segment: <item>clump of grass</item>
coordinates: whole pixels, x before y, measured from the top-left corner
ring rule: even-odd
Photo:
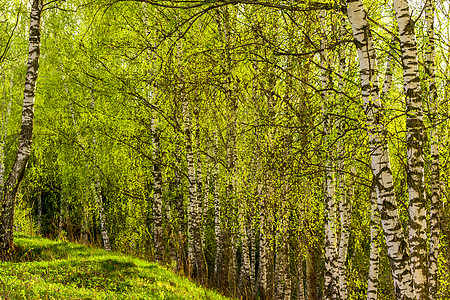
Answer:
[[[0,262],[0,299],[127,299],[227,299],[214,292],[201,287],[191,282],[187,279],[177,275],[159,265],[113,252],[107,252],[102,250],[71,243],[21,235],[15,237],[16,247],[8,262]]]

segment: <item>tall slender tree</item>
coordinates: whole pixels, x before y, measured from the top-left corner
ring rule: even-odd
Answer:
[[[371,165],[376,184],[375,188],[377,193],[378,205],[383,229],[388,250],[388,256],[391,263],[392,272],[398,299],[414,299],[413,284],[407,245],[403,232],[398,212],[388,146],[386,139],[386,131],[383,121],[383,111],[379,95],[378,78],[376,71],[377,67],[376,55],[365,8],[361,0],[347,0],[347,12],[351,24],[359,59],[361,82],[361,89],[367,123],[372,164]]]
[[[15,160],[11,170],[5,183],[5,191],[2,200],[0,234],[0,246],[3,250],[7,250],[11,248],[13,243],[13,232],[15,203],[17,192],[24,175],[28,160],[30,156],[33,132],[34,107],[36,84],[38,76],[41,34],[40,29],[42,12],[44,5],[43,0],[33,0],[31,4],[29,35],[29,43],[27,73],[25,82],[22,115],[21,127],[19,139],[19,144]]]

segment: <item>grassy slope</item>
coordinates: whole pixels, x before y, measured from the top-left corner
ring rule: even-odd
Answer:
[[[148,262],[113,252],[109,253],[103,250],[90,248],[85,246],[59,241],[53,241],[41,238],[19,235],[15,238],[15,242],[21,250],[14,259],[20,262],[0,262],[0,299],[124,299],[226,299],[226,298],[196,285],[188,280],[173,273],[157,264]]]

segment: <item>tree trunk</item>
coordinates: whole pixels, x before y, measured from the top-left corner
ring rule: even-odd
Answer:
[[[409,300],[415,298],[412,285],[412,279],[407,246],[399,217],[395,195],[387,141],[385,137],[386,131],[382,122],[383,114],[378,87],[378,78],[376,74],[376,57],[371,34],[367,20],[367,14],[361,0],[349,1],[347,3],[347,10],[352,29],[359,58],[362,96],[364,104],[364,109],[367,119],[368,132],[372,163],[372,169],[376,183],[377,196],[382,225],[386,241],[390,263],[398,297]]]
[[[338,170],[337,175],[338,179],[339,199],[339,213],[341,233],[339,242],[338,257],[339,288],[340,300],[347,300],[348,296],[347,277],[347,270],[346,265],[349,239],[350,233],[349,229],[350,209],[349,199],[350,193],[346,193],[347,189],[345,186],[345,164],[344,166],[345,149],[344,138],[340,138],[337,143],[337,164]],[[346,66],[345,57],[345,49],[342,45],[339,50],[339,73],[340,77],[338,90],[343,91],[344,87],[343,79],[345,75]],[[340,37],[342,40],[346,32],[345,27],[345,19],[341,18]],[[344,124],[340,119],[338,132],[342,135],[345,131]],[[350,190],[353,186],[351,184]]]
[[[371,234],[370,238],[371,242],[370,247],[369,275],[368,279],[367,300],[377,300],[378,288],[379,262],[379,245],[378,241],[380,228],[379,230],[380,222],[379,215],[377,205],[377,196],[375,188],[375,184],[372,185],[371,192],[371,211],[370,230]]]
[[[439,137],[437,107],[438,107],[436,81],[435,76],[435,39],[434,34],[435,0],[428,0],[426,3],[425,13],[427,24],[428,43],[425,58],[425,74],[428,81],[427,98],[430,109],[429,115],[431,124],[430,129],[430,136],[431,174],[430,178],[431,194],[430,217],[430,241],[428,261],[429,283],[429,299],[433,300],[437,298],[438,286],[438,280],[437,276],[439,247],[441,205],[440,192],[440,166]]]
[[[162,263],[164,260],[163,222],[162,185],[161,162],[160,137],[161,132],[158,126],[158,119],[152,115],[151,122],[152,143],[153,151],[153,162],[152,166],[153,178],[153,228],[155,251],[155,258],[157,262]],[[148,74],[150,80],[154,80],[155,68],[156,70],[155,61],[157,58],[156,54],[152,50],[148,49],[146,58],[151,68]],[[147,92],[147,102],[156,105],[158,93],[154,91],[152,86],[149,86]],[[148,37],[150,33],[148,29],[150,26],[147,17],[147,3],[143,3],[143,8],[144,12],[143,17],[143,22],[145,25],[145,33]]]
[[[307,299],[310,300],[318,300],[317,286],[316,281],[317,281],[316,276],[315,260],[314,249],[308,249],[308,251],[306,259],[306,277]]]
[[[200,224],[201,219],[200,200],[197,194],[194,158],[192,147],[191,120],[189,104],[189,100],[187,96],[184,92],[184,71],[181,62],[182,47],[180,42],[178,44],[179,75],[180,77],[180,95],[182,103],[182,108],[184,128],[184,133],[187,165],[188,169],[188,189],[189,193],[188,210],[188,261],[191,260],[189,269],[193,272],[193,277],[198,279],[201,282],[205,283],[208,277],[207,274],[207,268],[202,246]]]
[[[304,282],[303,265],[304,261],[299,257],[298,268],[298,287],[297,296],[298,300],[305,300],[305,286]]]
[[[369,273],[367,295],[367,300],[377,300],[378,291],[379,259],[379,241],[378,243],[380,228],[380,218],[378,209],[377,204],[377,200],[376,185],[374,180],[371,190],[371,218],[370,222],[371,242],[370,250]],[[386,99],[388,93],[392,82],[392,69],[391,56],[389,56],[386,62],[386,67],[384,83],[383,88],[381,95],[382,100]],[[394,37],[392,40],[392,47],[395,43]]]
[[[43,2],[42,0],[33,0],[31,6],[29,40],[29,44],[28,63],[24,91],[23,108],[18,150],[14,163],[5,184],[5,192],[2,201],[0,236],[0,248],[6,250],[10,249],[13,243],[13,231],[14,217],[15,201],[18,188],[23,178],[26,166],[30,155],[31,149],[33,130],[34,107],[36,83],[38,77],[38,73],[40,52],[40,25]]]
[[[400,46],[402,55],[403,75],[403,80],[406,99],[406,114],[407,118],[406,122],[407,132],[407,178],[409,198],[409,236],[410,260],[413,277],[413,287],[417,299],[428,299],[428,288],[427,243],[426,201],[424,187],[424,132],[422,98],[418,66],[418,61],[416,39],[414,30],[415,24],[411,17],[407,0],[393,0],[398,25],[400,40]]]
[[[324,176],[325,214],[325,263],[324,286],[324,294],[327,299],[337,299],[339,295],[338,282],[338,260],[337,245],[336,226],[337,222],[336,217],[336,209],[335,188],[334,183],[332,158],[326,152]],[[330,96],[328,91],[331,87],[331,72],[326,52],[327,46],[327,41],[325,35],[321,41],[321,62],[322,70],[321,74],[323,106],[323,121],[324,143],[327,148],[330,140],[329,136],[332,132],[330,116],[327,107],[330,101]],[[322,24],[325,24],[324,10],[320,12]]]
[[[216,247],[215,264],[214,277],[216,282],[216,286],[221,290],[224,291],[226,286],[226,281],[228,277],[227,272],[226,263],[228,255],[227,256],[228,249],[225,248],[224,236],[223,232],[222,213],[222,208],[220,196],[219,183],[219,163],[218,159],[217,142],[217,131],[214,136],[215,141],[214,154],[215,162],[214,171],[214,217],[215,231]]]
[[[259,249],[260,253],[259,268],[259,287],[261,299],[267,299],[268,295],[267,296],[268,284],[268,271],[269,265],[268,261],[269,249],[268,233],[267,216],[267,207],[262,194],[260,200],[260,240]]]
[[[99,219],[100,225],[101,234],[102,236],[103,246],[106,251],[110,251],[111,249],[108,232],[105,212],[104,211],[103,199],[101,191],[101,187],[100,183],[99,176],[100,175],[96,174],[95,183],[92,184],[93,193],[96,204],[98,208]]]
[[[253,299],[252,291],[251,286],[251,263],[249,242],[248,233],[247,215],[245,212],[247,211],[246,207],[246,203],[242,198],[239,203],[239,219],[240,237],[242,248],[242,264],[240,272],[239,289],[241,297],[245,299]]]
[[[181,153],[178,139],[175,144],[175,162],[176,166],[175,175],[175,185],[176,189],[175,202],[177,214],[178,218],[176,219],[177,223],[177,231],[178,229],[177,238],[177,263],[176,270],[178,271],[183,270],[186,275],[188,272],[187,268],[188,268],[186,252],[186,233],[186,211],[184,203],[184,196],[183,198],[184,190],[182,182],[181,177],[182,164],[179,153]]]
[[[162,216],[162,180],[161,169],[160,140],[160,132],[155,118],[152,118],[151,122],[152,132],[153,158],[153,169],[154,183],[153,206],[153,215],[154,231],[155,253],[155,257],[157,262],[162,263],[164,260],[164,244],[163,239]]]
[[[285,248],[286,238],[287,238],[284,234],[284,220],[281,220],[281,224],[277,225],[280,227],[276,229],[275,243],[276,243],[275,261],[274,286],[274,299],[279,300],[284,300],[284,290],[287,259],[285,252]]]

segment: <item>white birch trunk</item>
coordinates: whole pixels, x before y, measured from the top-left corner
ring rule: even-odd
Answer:
[[[111,251],[111,245],[110,247],[109,236],[108,234],[106,216],[104,210],[103,199],[101,191],[101,187],[100,183],[99,176],[100,175],[96,174],[95,181],[95,183],[92,183],[93,194],[98,210],[100,226],[101,235],[102,235],[103,246],[106,251]]]
[[[218,155],[217,146],[218,148],[217,139],[217,130],[214,135],[214,145],[215,143],[214,152],[215,163],[214,170],[214,218],[215,230],[216,248],[214,276],[216,281],[216,285],[219,289],[223,289],[225,281],[224,273],[225,265],[223,256],[225,249],[223,249],[224,244],[223,243],[222,218],[222,208],[220,199],[219,188],[219,168]]]
[[[375,188],[375,185],[373,185],[371,191],[371,211],[370,230],[371,234],[370,238],[371,242],[370,247],[369,275],[368,279],[367,300],[377,300],[378,290],[379,261],[379,242],[378,244],[380,220],[377,205],[377,196]]]
[[[348,245],[350,235],[349,226],[350,213],[349,198],[346,192],[345,181],[344,163],[345,147],[343,138],[338,140],[337,147],[338,182],[339,196],[339,210],[340,226],[341,230],[338,253],[339,290],[340,300],[347,300],[348,296],[347,279],[347,271],[345,263],[347,259]],[[345,75],[346,64],[345,59],[345,50],[344,46],[341,46],[339,52],[339,71],[340,77],[338,90],[340,91],[344,89],[343,79]],[[342,40],[346,32],[345,27],[345,20],[342,19],[340,29],[340,37]],[[345,129],[342,120],[339,125],[339,133],[342,135]]]
[[[210,167],[209,152],[207,147],[207,153],[205,162],[206,166],[206,173],[204,177],[205,183],[205,187],[202,199],[202,244],[205,245],[205,235],[207,228],[208,224],[208,220],[209,200],[209,195],[211,180],[210,178],[211,174]],[[199,148],[199,140],[197,140],[197,148]],[[202,160],[198,156],[198,160]],[[200,165],[201,166],[201,162],[198,162]]]
[[[266,299],[267,295],[268,285],[268,280],[267,276],[268,270],[268,252],[269,244],[268,237],[267,214],[267,210],[266,205],[263,200],[264,196],[261,195],[260,200],[260,243],[259,247],[260,251],[259,276],[259,287],[260,291],[261,299]]]
[[[162,218],[163,213],[162,210],[162,180],[161,167],[160,144],[160,132],[157,126],[157,119],[152,118],[151,122],[152,132],[153,158],[153,169],[154,183],[153,206],[153,214],[154,232],[155,254],[156,261],[162,263],[164,260],[164,246],[163,237]]]
[[[379,240],[380,222],[380,218],[377,205],[377,195],[375,185],[374,183],[371,190],[371,219],[370,223],[371,239],[370,253],[369,270],[368,286],[367,293],[367,300],[377,300],[378,291],[379,259],[379,245],[378,238]],[[381,95],[381,100],[386,99],[388,93],[390,89],[392,81],[392,69],[391,56],[389,56],[386,62],[386,67],[384,83],[383,88]],[[392,42],[393,46],[395,42],[393,37]]]
[[[240,293],[239,294],[246,299],[251,299],[253,298],[251,286],[251,263],[249,242],[248,233],[248,226],[246,208],[246,202],[242,199],[238,202],[239,208],[239,221],[240,237],[242,249],[242,264],[240,272],[239,289]]]
[[[190,116],[187,99],[183,98],[183,108],[184,126],[186,149],[186,158],[188,167],[189,193],[189,202],[188,231],[188,238],[191,240],[190,245],[190,252],[189,257],[193,258],[191,268],[194,268],[196,274],[199,278],[205,276],[205,268],[203,256],[203,252],[201,242],[201,237],[199,227],[200,226],[199,221],[199,207],[196,186],[195,169],[192,149]]]
[[[180,94],[182,105],[183,120],[186,156],[188,171],[188,189],[189,193],[188,204],[188,264],[190,263],[189,271],[193,271],[192,275],[201,282],[205,283],[207,278],[207,272],[206,263],[203,252],[203,248],[201,238],[200,221],[201,219],[200,200],[197,194],[195,168],[193,151],[192,149],[191,118],[189,106],[189,100],[184,92],[184,70],[181,63],[182,49],[180,41],[178,44],[178,62],[180,81]]]
[[[324,286],[324,294],[327,299],[337,299],[339,295],[338,282],[338,261],[336,227],[337,222],[336,217],[336,207],[335,190],[333,174],[333,166],[330,155],[327,152],[325,160],[325,175],[324,179],[325,209],[325,263]],[[323,116],[323,123],[324,141],[327,148],[328,146],[329,136],[332,132],[330,118],[328,114],[327,107],[330,101],[330,96],[328,91],[331,87],[331,73],[326,51],[327,47],[326,36],[321,39],[321,51],[320,56],[322,69],[321,74],[323,106],[322,110]],[[324,17],[325,11],[320,11],[320,18],[324,24]]]
[[[98,210],[100,226],[101,234],[102,236],[103,246],[106,251],[111,251],[111,247],[109,237],[107,225],[106,215],[104,210],[102,190],[101,188],[100,177],[98,167],[94,169],[95,182],[92,183],[92,187],[94,192],[94,197]],[[95,133],[93,133],[92,140],[94,149],[98,148],[97,147],[97,143]],[[95,103],[91,93],[91,106],[93,110],[95,107]],[[72,116],[75,123],[75,120],[72,107],[71,106],[72,112]],[[94,151],[94,161],[98,161],[97,160],[96,156]],[[81,137],[78,132],[79,139]],[[80,141],[81,144],[81,138]]]
[[[284,300],[284,289],[286,269],[286,263],[285,246],[285,242],[286,236],[282,233],[284,233],[282,228],[278,228],[276,231],[275,241],[276,245],[275,259],[274,288],[274,299],[279,300]],[[283,227],[285,224],[280,224],[277,226]]]
[[[426,210],[426,203],[424,187],[424,156],[423,152],[424,142],[424,132],[422,99],[418,66],[418,61],[416,39],[414,29],[414,22],[411,17],[407,0],[393,0],[398,25],[402,57],[404,90],[406,97],[406,114],[407,118],[406,122],[407,132],[407,178],[409,198],[409,235],[410,261],[412,269],[413,279],[413,286],[417,299],[428,299],[427,233]]]
[[[1,209],[0,244],[0,248],[4,250],[9,250],[13,243],[13,232],[15,201],[18,188],[23,178],[26,166],[31,152],[33,130],[34,107],[36,84],[38,74],[40,51],[40,26],[43,4],[43,0],[33,0],[31,4],[29,39],[29,44],[28,61],[24,92],[21,126],[19,138],[19,144],[16,158],[5,184],[5,192],[2,198]]]
[[[175,155],[175,162],[176,166],[175,175],[175,180],[177,189],[175,198],[177,214],[177,231],[178,229],[177,238],[177,247],[176,251],[177,255],[177,263],[176,270],[179,271],[183,269],[184,273],[187,274],[187,261],[185,247],[186,218],[184,200],[183,193],[183,186],[181,178],[180,171],[182,168],[182,164],[180,159],[180,155]],[[175,145],[175,153],[181,153],[178,140],[176,140]]]
[[[250,278],[251,294],[253,297],[256,293],[256,236],[253,219],[257,219],[257,218],[254,213],[254,209],[252,209],[252,215],[250,223],[249,231],[250,245]]]
[[[163,263],[164,259],[163,222],[163,210],[162,187],[161,160],[160,139],[160,130],[158,127],[158,120],[152,111],[151,126],[153,154],[153,162],[152,166],[153,180],[153,209],[152,213],[153,219],[153,236],[155,248],[155,258],[158,263]],[[149,74],[150,78],[155,72],[156,67],[154,61],[157,59],[156,54],[149,49],[147,52],[147,59],[151,68]],[[148,87],[147,95],[149,103],[155,103],[158,97],[158,93],[154,91],[152,87]],[[149,29],[148,31],[149,23],[147,17],[147,4],[143,2],[143,8],[144,12],[143,17],[143,22],[146,26],[145,31],[146,36],[149,36]]]
[[[378,204],[390,262],[395,285],[398,297],[409,300],[415,298],[412,283],[412,277],[407,246],[399,217],[394,190],[393,179],[390,163],[388,146],[385,137],[385,129],[382,121],[383,113],[378,91],[378,79],[376,73],[376,56],[364,6],[361,0],[347,1],[347,10],[349,19],[352,25],[352,29],[359,58],[362,96],[364,104],[364,108],[367,119],[368,131],[372,163],[372,169],[376,183]]]
[[[436,81],[435,76],[435,39],[434,34],[435,0],[428,0],[426,3],[425,13],[427,24],[428,43],[425,58],[425,73],[427,81],[427,98],[430,109],[430,136],[431,174],[430,178],[431,192],[430,219],[430,242],[428,259],[429,285],[429,299],[434,300],[437,298],[438,286],[438,276],[437,278],[439,248],[441,200],[440,183],[440,164],[439,141],[439,132],[437,122],[437,106],[438,108]]]

